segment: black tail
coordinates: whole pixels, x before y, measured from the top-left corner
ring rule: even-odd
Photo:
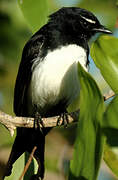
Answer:
[[[39,176],[42,180],[44,176],[45,167],[44,169],[44,158],[45,140],[45,132],[44,134],[38,129],[33,129],[35,128],[30,129],[24,128],[18,128],[17,131],[17,135],[14,142],[10,156],[6,167],[5,176],[9,176],[10,175],[12,170],[12,166],[17,159],[26,151],[30,153],[31,153],[35,145],[37,147],[36,152],[35,150],[34,156],[38,164],[38,170],[36,175],[37,179]]]

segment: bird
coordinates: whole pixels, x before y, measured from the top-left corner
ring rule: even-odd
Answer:
[[[88,43],[92,36],[93,36],[97,33],[103,33],[110,34],[113,32],[101,24],[96,16],[91,12],[85,9],[78,7],[62,7],[62,8],[53,13],[49,15],[48,22],[35,33],[28,41],[24,47],[20,64],[16,80],[14,92],[14,111],[17,116],[21,116],[38,118],[49,117],[59,115],[67,113],[67,108],[78,96],[80,92],[80,83],[78,78],[77,67],[78,62],[81,64],[85,71],[88,71],[89,67],[89,47]],[[32,175],[31,179],[38,180],[43,179],[45,170],[44,163],[45,137],[50,130],[51,129],[43,127],[42,130],[39,128],[17,128],[17,133],[12,149],[8,162],[6,167],[5,176],[10,176],[14,162],[26,151],[30,153],[35,145],[37,148],[34,154],[34,157],[38,163],[38,167],[37,174]]]

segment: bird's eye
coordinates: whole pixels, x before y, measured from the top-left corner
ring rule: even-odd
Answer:
[[[81,24],[84,29],[89,29],[90,25],[87,21],[83,21]]]
[[[86,26],[87,24],[86,20],[85,22],[84,20],[83,25]]]

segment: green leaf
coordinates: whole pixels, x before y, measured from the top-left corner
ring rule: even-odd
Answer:
[[[28,160],[29,156],[29,154],[27,153],[25,153],[14,163],[12,172],[11,176],[5,177],[5,180],[15,180],[19,179],[19,178],[21,175],[23,171],[24,167]],[[32,162],[29,167],[28,170],[25,175],[23,179],[23,180],[27,180],[30,179],[31,175],[32,175],[37,172],[37,168],[38,169],[36,161],[33,159]]]
[[[118,95],[115,96],[115,97],[110,103],[107,107],[107,108],[104,114],[104,119],[102,123],[102,125],[104,132],[107,137],[107,143],[112,146],[118,146]]]
[[[104,159],[107,164],[114,174],[118,177],[118,95],[115,96],[115,97],[110,103],[107,107],[105,112],[104,115],[104,119],[102,123],[103,131],[105,134],[107,138],[107,143],[111,146],[106,145],[104,151]]]
[[[96,180],[97,177],[102,155],[103,150],[104,138],[101,131],[100,124],[101,122],[104,109],[104,105],[103,98],[97,85],[94,80],[88,73],[84,71],[80,64],[78,64],[78,75],[80,82],[81,87],[80,98],[80,114],[77,131],[77,135],[75,145],[74,155],[73,160],[72,160],[70,165],[69,180]]]
[[[117,177],[118,177],[118,147],[116,148],[111,148],[110,146],[106,145],[105,144],[104,151],[104,157],[103,158],[106,163],[108,166]]]
[[[98,38],[98,40],[94,43],[93,44],[91,50],[91,54],[94,61],[96,65],[100,70],[104,78],[108,83],[114,91],[116,93],[118,93],[118,47],[118,39],[114,37],[110,36],[102,36]],[[115,174],[117,177],[118,175],[118,170],[117,166],[118,162],[118,157],[113,151],[114,146],[118,146],[118,95],[116,95],[116,96],[107,107],[105,113],[104,112],[104,117],[102,123],[103,131],[107,138],[107,143],[113,148],[111,148],[107,145],[104,152],[104,159],[107,164],[110,168]]]
[[[104,120],[102,126],[104,126],[106,128],[111,128],[118,129],[118,96],[117,94],[114,98],[107,107],[107,108],[104,114]]]
[[[111,87],[112,88],[114,92],[118,93],[118,47],[118,39],[112,36],[101,36],[92,44],[91,51],[91,55],[96,65],[100,70],[104,78]]]
[[[40,27],[46,23],[48,14],[48,5],[47,0],[34,0],[36,1],[30,0],[18,0],[19,7],[21,8],[23,14],[31,28],[31,29],[33,32],[33,33],[37,31]]]

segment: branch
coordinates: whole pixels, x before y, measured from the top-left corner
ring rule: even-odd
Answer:
[[[10,132],[11,136],[13,136],[14,132],[14,130],[18,127],[33,128],[34,126],[34,118],[26,117],[22,117],[12,116],[5,113],[1,111],[0,112],[0,123],[2,123]],[[60,116],[56,116],[54,117],[42,118],[43,123],[44,127],[53,127],[57,126],[57,120],[59,117]],[[68,122],[69,124],[77,121],[76,119],[78,116],[78,112],[75,112],[68,115]],[[105,101],[114,96],[116,95],[114,93],[110,93],[110,94],[104,96],[104,101]],[[61,118],[59,126],[62,125],[63,120]],[[40,123],[40,127],[42,127],[41,125]]]
[[[14,131],[16,128],[17,127],[33,128],[34,126],[34,118],[27,117],[23,117],[13,116],[7,114],[1,111],[0,112],[0,123],[2,123],[10,132],[11,136],[13,136],[14,132]],[[42,118],[43,123],[44,127],[53,127],[57,126],[57,120],[59,117],[60,116],[56,116],[54,117]],[[73,120],[72,116],[68,115],[68,119],[69,123],[70,123],[74,122],[74,118]],[[62,121],[63,121],[61,118],[59,126],[60,125],[62,125]],[[42,127],[41,123],[40,126]]]
[[[111,98],[115,96],[115,93],[110,91],[107,95],[104,95],[104,101],[106,101]]]

